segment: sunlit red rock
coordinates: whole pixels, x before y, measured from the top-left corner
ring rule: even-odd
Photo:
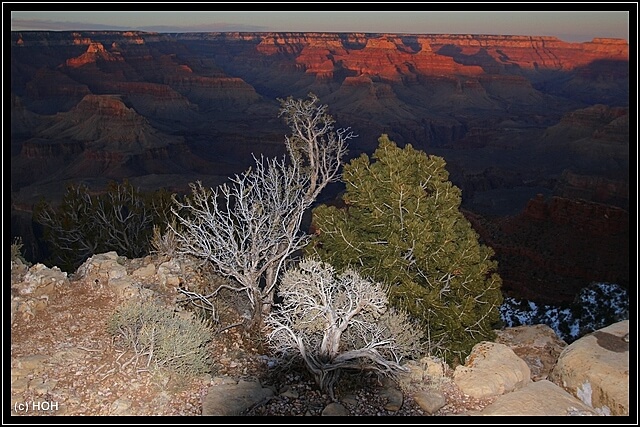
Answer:
[[[463,201],[478,211],[488,206],[490,220],[478,219],[474,225],[498,254],[506,290],[526,296],[566,300],[589,280],[629,280],[616,272],[628,270],[628,254],[624,260],[624,214],[615,209],[629,207],[629,45],[625,40],[595,39],[586,43],[569,43],[554,37],[490,35],[323,33],[166,33],[78,31],[74,32],[11,32],[11,44],[12,190],[15,205],[26,209],[37,194],[59,194],[65,180],[139,176],[157,186],[178,176],[211,178],[217,183],[249,166],[253,154],[283,155],[283,135],[288,131],[278,114],[278,98],[317,93],[341,126],[351,126],[359,137],[350,142],[349,157],[373,151],[382,132],[400,144],[410,143],[422,151],[442,153],[455,183],[463,189]],[[512,190],[524,194],[519,200],[494,197]],[[528,202],[541,187],[548,199]],[[476,197],[487,194],[489,206]],[[561,247],[563,242],[575,242],[572,247]]]

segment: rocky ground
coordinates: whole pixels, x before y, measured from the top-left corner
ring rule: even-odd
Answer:
[[[275,396],[265,403],[252,408],[242,415],[255,416],[318,415],[332,402],[328,396],[320,392],[304,370],[299,367],[275,367],[267,346],[238,327],[227,329],[216,334],[210,346],[212,364],[210,373],[189,379],[158,369],[120,344],[107,330],[107,320],[123,301],[111,288],[96,281],[73,280],[67,285],[47,294],[47,307],[34,313],[18,312],[11,327],[11,415],[35,415],[104,416],[113,415],[198,416],[202,414],[202,402],[216,378],[227,376],[239,379],[259,380],[263,386],[272,388]],[[405,416],[422,416],[427,415],[406,393],[399,409],[390,404],[387,389],[374,378],[356,373],[346,373],[336,387],[336,396],[352,415]],[[437,385],[446,398],[446,404],[433,415],[457,415],[480,409],[490,403],[490,399],[478,400],[463,394],[450,379],[453,372],[447,370]],[[228,317],[223,320],[229,325],[232,320]]]

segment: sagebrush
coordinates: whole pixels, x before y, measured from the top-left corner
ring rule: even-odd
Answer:
[[[208,349],[208,343],[213,339],[213,332],[210,324],[187,311],[176,312],[173,308],[156,301],[151,300],[143,302],[133,301],[125,303],[116,310],[109,320],[108,329],[111,334],[120,338],[125,346],[133,350],[138,357],[138,365],[142,364],[147,367],[164,367],[184,377],[196,376],[210,371],[210,355]]]
[[[26,265],[31,265],[26,260],[23,255],[22,248],[23,250],[23,243],[21,237],[15,237],[11,245],[10,250],[11,262],[18,261],[19,259],[22,263]]]

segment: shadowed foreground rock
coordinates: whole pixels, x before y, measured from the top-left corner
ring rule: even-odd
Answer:
[[[256,405],[263,403],[274,395],[273,390],[261,386],[259,382],[255,381],[239,381],[227,380],[231,382],[211,386],[209,392],[203,401],[203,408],[202,415],[209,415],[228,416],[239,415],[248,409]]]

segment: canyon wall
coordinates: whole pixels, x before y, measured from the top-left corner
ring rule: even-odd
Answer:
[[[338,127],[349,127],[359,136],[350,142],[348,158],[373,152],[383,132],[393,140],[445,158],[452,182],[463,190],[463,208],[471,215],[480,234],[496,248],[506,286],[525,294],[551,295],[550,289],[564,286],[566,296],[593,280],[629,280],[614,271],[628,269],[628,254],[614,248],[628,242],[629,164],[629,45],[625,40],[598,38],[586,43],[569,43],[554,37],[491,35],[332,33],[165,33],[80,31],[76,32],[10,32],[11,175],[12,205],[23,223],[38,199],[60,200],[67,183],[81,181],[100,188],[110,180],[129,179],[146,191],[164,187],[184,192],[195,179],[215,185],[252,165],[254,155],[277,156],[284,155],[284,135],[289,131],[279,116],[279,100],[290,96],[302,98],[312,91],[326,104]],[[547,235],[551,231],[575,242],[583,259],[566,257],[559,248],[551,257],[532,235]],[[342,188],[334,185],[322,198],[330,201]],[[30,226],[15,221],[21,234]],[[540,193],[552,201],[542,203],[536,196]],[[610,261],[613,252],[627,259]]]

